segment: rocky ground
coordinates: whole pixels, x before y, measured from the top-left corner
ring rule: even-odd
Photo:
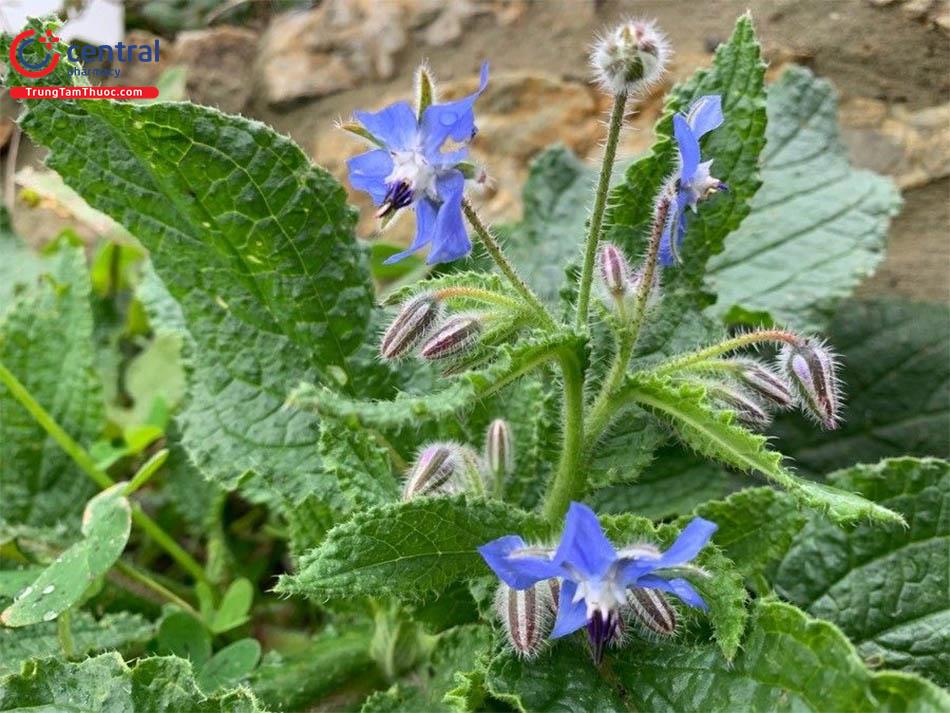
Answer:
[[[892,176],[904,193],[905,207],[892,226],[889,256],[863,290],[933,300],[947,299],[950,267],[950,0],[759,0],[703,2],[688,0],[613,2],[494,0],[325,0],[311,10],[279,13],[244,28],[223,24],[184,33],[163,44],[163,61],[184,66],[186,95],[193,100],[262,119],[293,137],[312,157],[342,179],[345,159],[360,147],[333,127],[334,120],[359,108],[372,109],[410,94],[413,69],[427,59],[447,97],[472,90],[481,60],[490,59],[493,79],[479,104],[480,133],[473,150],[496,180],[484,210],[495,220],[515,220],[520,212],[520,188],[532,157],[549,144],[560,141],[593,164],[598,154],[605,100],[589,83],[585,54],[595,32],[627,13],[656,17],[677,50],[670,79],[675,80],[708,63],[716,44],[727,37],[737,15],[751,8],[774,78],[790,61],[806,65],[835,83],[841,95],[842,134],[855,164]],[[640,107],[624,138],[623,155],[633,157],[652,142],[650,128],[660,108],[663,88]],[[20,211],[17,220],[29,234],[47,227],[36,211]],[[139,66],[122,83],[154,81],[147,66]],[[359,229],[368,237],[375,228],[368,216]],[[21,152],[21,163],[36,160],[28,147]]]

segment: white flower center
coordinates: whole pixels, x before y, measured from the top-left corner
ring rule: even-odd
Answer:
[[[427,195],[431,198],[437,198],[435,181],[437,174],[436,170],[425,158],[420,150],[408,150],[404,151],[391,151],[394,166],[393,170],[386,179],[387,185],[395,185],[399,183],[404,183],[408,185],[415,196]]]
[[[573,600],[574,604],[584,599],[587,609],[587,618],[589,621],[598,610],[605,618],[610,611],[617,611],[626,600],[626,591],[616,579],[617,570],[612,567],[602,578],[590,579],[584,579],[579,582]]]

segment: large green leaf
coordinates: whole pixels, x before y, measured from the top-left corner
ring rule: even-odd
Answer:
[[[90,652],[121,648],[147,641],[154,634],[155,626],[139,615],[125,612],[106,615],[99,619],[84,611],[77,611],[70,618],[70,629],[74,652],[78,655],[84,655]],[[26,659],[61,655],[62,651],[57,622],[44,622],[32,626],[20,628],[0,628],[0,676],[18,671]]]
[[[0,315],[5,311],[13,300],[25,287],[32,283],[43,273],[46,266],[41,258],[29,249],[13,232],[6,206],[0,208]]]
[[[17,378],[62,428],[81,444],[94,441],[104,423],[101,389],[94,369],[93,322],[90,304],[90,286],[82,249],[63,244],[49,266],[49,273],[35,287],[25,291],[0,320],[0,360]],[[74,528],[85,502],[96,488],[70,458],[4,387],[0,386],[0,520],[43,527],[65,521]]]
[[[928,676],[944,687],[950,685],[950,466],[944,460],[903,458],[884,461],[874,466],[857,466],[828,476],[830,483],[856,491],[905,515],[909,528],[862,524],[848,533],[815,518],[800,534],[777,570],[775,582],[778,592],[817,617],[834,621],[857,647],[866,661]]]
[[[670,423],[683,443],[699,453],[745,472],[757,472],[782,487],[803,504],[820,510],[837,522],[851,522],[865,517],[885,522],[902,522],[899,515],[860,496],[840,489],[806,480],[790,472],[783,464],[781,454],[768,449],[766,437],[748,430],[738,424],[732,412],[716,410],[710,403],[703,386],[692,383],[678,383],[644,372],[628,377],[623,394]]]
[[[803,471],[813,475],[820,475],[861,462],[873,462],[879,459],[904,455],[950,457],[950,310],[945,306],[886,301],[848,301],[837,313],[828,330],[829,341],[842,355],[841,377],[849,395],[844,404],[843,423],[835,432],[821,432],[800,416],[791,414],[778,418],[773,430],[783,451],[792,456]]]
[[[81,531],[84,538],[60,554],[0,615],[0,622],[7,626],[16,627],[52,620],[80,600],[89,587],[109,570],[122,553],[128,540],[131,528],[131,505],[123,493],[126,483],[119,483],[91,498],[83,514]]]
[[[816,78],[809,70],[797,67],[788,70],[768,89],[766,147],[762,155],[762,187],[751,202],[751,214],[729,238],[723,253],[711,259],[707,273],[719,299],[710,309],[717,316],[727,315],[731,308],[768,313],[774,321],[802,330],[820,327],[836,301],[848,295],[881,261],[890,218],[898,212],[901,201],[893,181],[868,171],[852,169],[838,133],[836,93],[828,81]]]
[[[302,557],[297,575],[282,575],[274,591],[286,594],[297,594],[319,599],[367,594],[372,596],[395,595],[405,598],[420,598],[428,592],[441,590],[464,578],[487,573],[487,567],[475,548],[501,536],[518,532],[528,538],[547,531],[538,518],[495,501],[477,501],[456,496],[426,498],[374,507],[358,513],[350,520],[333,528],[321,545]]]
[[[608,664],[598,670],[590,663],[584,650],[574,642],[566,642],[534,661],[522,661],[507,653],[496,656],[489,665],[486,681],[489,693],[523,711],[595,710],[605,713],[636,710],[664,713],[755,711],[771,712],[906,710],[937,713],[950,705],[948,695],[924,679],[888,672],[870,673],[841,632],[829,623],[814,620],[789,605],[772,601],[757,603],[746,639],[735,661],[728,663],[713,645],[689,647],[676,643],[632,643],[628,648],[608,653]]]
[[[19,673],[0,680],[0,709],[7,711],[69,711],[73,713],[161,713],[256,713],[263,710],[248,690],[240,689],[207,698],[197,687],[189,661],[173,657],[157,657],[142,659],[132,668],[126,665],[119,654],[112,652],[72,664],[59,658],[38,659],[27,662]]]
[[[145,106],[116,102],[31,102],[23,126],[33,139],[51,149],[48,163],[94,207],[126,226],[149,251],[156,272],[180,307],[195,348],[191,351],[188,401],[178,420],[185,445],[204,475],[233,488],[247,472],[275,473],[279,481],[304,482],[317,469],[315,419],[311,413],[281,408],[287,394],[299,380],[331,383],[348,389],[358,387],[358,374],[352,373],[348,359],[363,341],[373,298],[366,257],[352,235],[356,213],[346,206],[344,189],[326,172],[313,166],[298,147],[263,124],[187,103],[159,103]],[[78,81],[66,76],[67,61],[43,81],[65,85]]]
[[[737,228],[750,210],[750,201],[760,186],[758,158],[765,143],[766,108],[764,81],[765,66],[751,18],[747,15],[740,18],[729,41],[718,48],[711,68],[699,71],[685,83],[674,88],[667,101],[664,113],[656,127],[657,141],[649,154],[635,162],[627,171],[625,183],[612,190],[610,211],[607,219],[609,239],[624,247],[629,256],[642,254],[652,217],[653,199],[675,168],[677,151],[672,136],[672,114],[686,111],[693,101],[703,95],[716,94],[721,95],[724,124],[704,138],[702,144],[704,160],[713,159],[713,174],[729,185],[729,193],[720,195],[702,204],[697,214],[690,217],[688,230],[682,250],[684,265],[664,272],[664,284],[667,292],[686,287],[692,289],[701,284],[706,262],[710,256],[722,251],[725,237]]]

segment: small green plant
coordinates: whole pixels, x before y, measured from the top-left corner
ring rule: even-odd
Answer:
[[[99,710],[539,710],[946,710],[948,525],[940,515],[949,480],[946,456],[946,399],[934,410],[931,389],[904,380],[906,363],[924,358],[944,311],[843,301],[873,265],[898,199],[887,180],[851,170],[836,139],[832,91],[804,69],[792,69],[768,90],[751,18],[744,15],[709,67],[671,90],[652,150],[614,175],[624,117],[664,73],[671,48],[654,24],[631,19],[604,34],[591,51],[596,80],[613,99],[601,165],[595,174],[557,147],[537,157],[526,188],[524,222],[497,231],[484,223],[466,193],[487,171],[469,162],[478,98],[491,82],[486,63],[474,94],[444,103],[428,67],[417,71],[416,97],[340,124],[368,146],[347,163],[350,183],[371,196],[383,227],[404,211],[415,213],[415,240],[377,266],[353,234],[356,216],[340,185],[289,141],[262,124],[187,103],[29,100],[20,125],[50,152],[46,163],[91,206],[119,223],[89,275],[82,250],[64,237],[48,257],[35,256],[4,235],[0,329],[0,597],[0,707],[60,706]],[[402,260],[427,248],[427,276],[375,289],[372,272],[390,279]],[[921,419],[908,457],[897,433],[906,419]],[[63,60],[46,84],[78,83]],[[948,366],[937,358],[914,368],[944,378]]]

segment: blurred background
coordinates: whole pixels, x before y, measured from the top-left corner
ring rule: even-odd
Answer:
[[[561,142],[593,165],[598,156],[606,99],[590,84],[586,56],[595,33],[624,15],[655,17],[672,42],[675,52],[670,83],[709,63],[715,46],[727,38],[737,16],[749,8],[755,20],[774,79],[790,63],[802,64],[832,81],[839,92],[841,133],[854,164],[892,177],[905,197],[902,211],[892,224],[886,260],[861,289],[862,294],[889,294],[930,301],[946,301],[950,292],[950,0],[751,0],[619,2],[584,0],[324,0],[316,2],[253,0],[0,0],[0,28],[16,32],[27,14],[58,12],[67,20],[61,36],[94,44],[140,44],[161,37],[161,62],[127,65],[117,84],[159,84],[164,99],[185,99],[260,119],[292,137],[317,162],[346,184],[344,160],[362,147],[334,126],[335,119],[411,96],[414,68],[428,60],[445,98],[472,91],[481,60],[491,61],[492,79],[478,106],[479,133],[472,150],[495,180],[483,199],[485,213],[496,222],[513,222],[521,215],[521,189],[532,158],[551,143]],[[102,225],[83,225],[82,205],[41,168],[42,154],[15,128],[16,106],[4,93],[0,107],[3,196],[19,233],[34,242],[46,240],[67,226],[101,235]],[[632,158],[652,144],[651,131],[669,83],[642,104],[624,135],[621,156]],[[361,237],[374,238],[375,226],[369,211],[362,211]],[[412,227],[405,221],[385,237],[398,242]],[[352,194],[354,205],[366,207],[363,197]]]

